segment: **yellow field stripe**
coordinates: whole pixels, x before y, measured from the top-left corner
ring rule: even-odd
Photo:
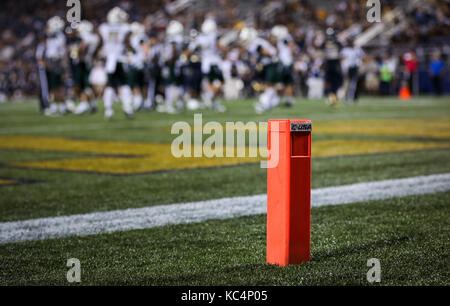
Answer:
[[[171,152],[171,144],[137,143],[113,141],[76,140],[60,138],[19,136],[17,137],[10,136],[0,137],[0,148],[49,151],[56,151],[113,155],[129,155],[126,157],[94,157],[72,158],[61,160],[56,160],[29,162],[19,162],[9,163],[6,165],[30,168],[45,169],[55,169],[79,171],[88,171],[115,174],[126,174],[148,172],[164,170],[221,166],[243,163],[256,162],[258,158],[208,158],[204,157],[194,158],[175,158]]]
[[[12,166],[39,169],[69,170],[70,171],[83,171],[112,174],[131,174],[144,173],[165,170],[200,168],[222,166],[233,165],[243,163],[257,162],[256,158],[183,158],[175,159],[170,156],[166,158],[160,157],[126,158],[106,158],[100,157],[67,159],[63,160],[56,160],[33,162],[18,162],[9,164]]]
[[[9,179],[0,179],[0,185],[14,185],[19,183],[18,181]]]
[[[348,135],[368,135],[421,137],[430,138],[450,139],[450,116],[439,116],[435,117],[410,119],[351,119],[339,120],[313,121],[313,134]],[[230,129],[223,123],[223,131],[243,130],[248,127],[234,126]],[[265,127],[260,128],[256,124],[256,128],[249,125],[248,131],[258,131],[267,132]],[[165,129],[170,133],[170,126]]]
[[[165,170],[221,166],[255,162],[259,160],[258,158],[176,158],[172,156],[170,144],[134,143],[114,141],[73,140],[60,138],[20,136],[20,137],[5,136],[0,138],[0,148],[52,151],[79,152],[112,155],[127,155],[127,157],[114,156],[106,157],[101,156],[79,157],[59,160],[15,162],[6,165],[29,168],[95,172],[113,174],[126,174],[141,173]],[[450,144],[443,142],[398,141],[339,139],[315,140],[312,145],[312,157],[320,157],[388,152],[440,148],[449,148]]]
[[[115,141],[105,141],[83,140],[49,137],[15,136],[0,136],[0,148],[9,149],[39,150],[44,151],[76,152],[81,153],[128,155],[133,154],[137,155],[152,154],[166,150],[168,145],[167,144],[149,143],[139,143]],[[169,146],[169,154],[170,152],[170,144]]]
[[[407,136],[428,137],[445,139],[450,138],[450,116],[440,116],[440,117],[409,119],[368,119],[364,120],[360,119],[346,120],[337,120],[313,123],[313,128],[314,134],[336,134],[365,135],[381,135],[385,136],[389,135],[396,136]]]
[[[393,152],[442,148],[450,148],[450,143],[436,142],[405,141],[365,140],[338,139],[334,139],[330,140],[322,140],[312,141],[312,157],[324,157],[346,155],[370,154],[377,153]]]

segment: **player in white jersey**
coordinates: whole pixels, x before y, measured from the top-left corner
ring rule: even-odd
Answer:
[[[123,111],[128,118],[134,118],[134,114],[132,102],[132,93],[128,81],[125,64],[127,61],[127,50],[131,49],[129,43],[130,27],[127,23],[128,15],[125,11],[118,7],[114,7],[107,15],[107,22],[100,25],[99,30],[103,55],[106,59],[106,69],[108,76],[108,83],[105,89],[103,97],[105,109],[105,116],[107,119],[112,117],[114,113],[113,108],[114,99],[116,94],[121,98]]]
[[[77,29],[78,39],[72,46],[70,52],[70,56],[74,64],[73,73],[76,86],[76,92],[79,97],[80,101],[74,112],[76,114],[83,114],[90,111],[95,113],[96,109],[95,93],[89,81],[90,72],[93,66],[94,57],[93,56],[96,49],[99,43],[99,37],[93,31],[93,26],[91,22],[84,20],[79,25]]]
[[[143,95],[147,90],[147,84],[146,84],[144,68],[145,64],[145,59],[146,45],[148,42],[148,38],[145,33],[145,29],[144,25],[138,22],[133,22],[130,27],[131,29],[130,43],[133,51],[129,55],[129,59],[130,69],[129,73],[130,85],[132,89],[133,95],[133,107],[135,111],[141,108],[144,100]]]
[[[164,86],[165,96],[165,104],[157,106],[157,110],[161,112],[174,113],[181,109],[183,104],[181,99],[182,93],[182,89],[180,79],[181,75],[179,58],[182,52],[183,44],[183,34],[184,28],[182,24],[176,20],[172,20],[169,24],[166,30],[166,39],[164,43],[160,60],[162,82]]]
[[[49,19],[47,23],[45,43],[39,45],[36,51],[36,55],[39,66],[43,68],[40,69],[42,76],[40,76],[42,90],[42,94],[46,96],[50,104],[43,112],[47,115],[65,114],[66,110],[64,91],[64,85],[63,76],[65,71],[66,61],[66,38],[63,32],[64,26],[64,22],[61,17],[56,16]]]
[[[207,80],[208,85],[203,97],[206,106],[212,106],[215,111],[224,112],[225,108],[218,99],[223,85],[224,80],[221,68],[222,62],[222,58],[220,55],[220,51],[224,48],[218,40],[217,25],[213,19],[208,18],[202,23],[201,32],[189,46],[189,50],[192,52],[197,49],[200,50],[202,74]]]
[[[294,93],[293,86],[293,55],[295,46],[292,38],[289,33],[287,28],[282,25],[277,25],[272,28],[271,34],[277,47],[279,63],[277,68],[277,80],[280,85],[279,94],[283,96],[285,101],[285,106],[292,106]]]
[[[252,28],[245,28],[241,30],[240,39],[243,44],[249,53],[251,60],[255,66],[256,76],[257,79],[264,83],[264,90],[262,94],[260,94],[258,101],[255,105],[255,111],[258,113],[262,113],[271,109],[279,104],[279,97],[275,88],[275,85],[277,81],[276,72],[277,74],[277,51],[275,47],[266,40],[258,36],[257,31]]]

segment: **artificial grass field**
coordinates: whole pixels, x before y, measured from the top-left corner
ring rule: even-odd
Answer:
[[[367,259],[375,257],[381,260],[382,278],[381,285],[450,285],[450,239],[450,192],[312,209],[312,258],[309,264],[279,268],[265,264],[265,214],[226,220],[212,220],[195,224],[177,225],[91,236],[5,244],[0,244],[0,285],[68,285],[66,259],[74,257],[80,259],[82,270],[82,285],[333,285],[366,285]],[[181,120],[193,123],[193,112],[171,115],[149,112],[138,113],[134,121],[126,120],[117,105],[114,120],[105,121],[101,113],[83,116],[45,117],[37,113],[37,101],[0,104],[0,178],[6,182],[0,185],[0,222],[203,200],[266,193],[266,171],[253,162],[195,169],[168,169],[164,171],[118,175],[81,171],[19,167],[14,163],[63,161],[100,155],[78,149],[72,152],[55,145],[55,150],[34,148],[10,147],[4,142],[19,136],[48,137],[59,139],[115,141],[126,147],[135,143],[154,143],[169,144],[175,136],[170,134],[171,123]],[[227,102],[228,111],[224,115],[202,110],[204,121],[266,121],[270,118],[304,118],[313,120],[313,151],[324,143],[323,154],[312,159],[312,188],[450,172],[450,103],[447,98],[419,97],[406,102],[392,98],[362,98],[360,105],[344,105],[331,109],[322,101],[297,100],[293,109],[278,108],[267,114],[257,115],[253,112],[251,100]],[[351,144],[350,149],[336,155],[327,146],[338,148]]]

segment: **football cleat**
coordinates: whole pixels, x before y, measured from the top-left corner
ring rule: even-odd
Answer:
[[[254,108],[256,113],[259,114],[261,114],[265,112],[265,108],[259,103],[258,102],[254,104]]]
[[[89,106],[88,102],[81,102],[76,108],[74,112],[74,114],[78,115],[86,113],[89,111]]]
[[[226,111],[225,105],[224,107],[219,101],[215,101],[214,103],[213,101],[213,110],[215,110],[217,112],[222,113]]]
[[[127,119],[135,119],[135,117],[134,113],[130,112],[124,112],[125,115]]]
[[[105,119],[111,119],[114,114],[114,111],[112,109],[109,109],[105,110],[105,115],[104,113]]]

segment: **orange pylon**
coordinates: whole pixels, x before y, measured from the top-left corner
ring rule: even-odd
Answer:
[[[406,84],[402,84],[402,85],[399,92],[399,99],[402,100],[409,100],[411,97],[411,93],[407,85]]]

